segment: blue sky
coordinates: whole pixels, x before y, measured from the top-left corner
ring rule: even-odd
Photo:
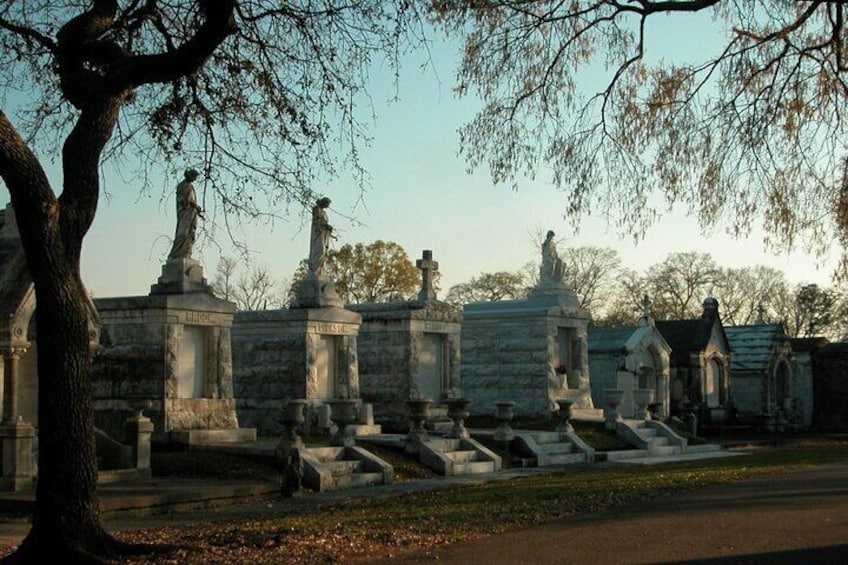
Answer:
[[[339,239],[336,244],[392,240],[404,246],[413,261],[426,249],[432,249],[442,272],[442,295],[451,286],[484,272],[516,270],[529,261],[539,261],[539,234],[553,228],[563,246],[600,245],[618,250],[625,267],[642,270],[678,251],[710,252],[720,266],[728,267],[766,265],[783,270],[790,282],[815,282],[827,285],[837,254],[820,262],[800,250],[786,254],[766,253],[759,231],[741,242],[719,233],[707,237],[699,233],[697,222],[678,209],[666,215],[638,243],[622,238],[600,218],[588,214],[576,232],[562,216],[564,197],[550,186],[542,174],[534,181],[522,181],[518,190],[493,185],[485,169],[470,175],[459,156],[457,128],[478,108],[474,100],[456,100],[452,91],[455,60],[452,49],[435,47],[432,67],[421,70],[421,54],[408,58],[401,77],[398,102],[387,102],[395,93],[385,74],[375,69],[372,97],[377,117],[372,126],[373,144],[362,151],[363,162],[371,175],[371,188],[361,200],[353,179],[344,176],[315,190],[332,198],[330,220]],[[175,224],[173,189],[180,178],[163,178],[155,180],[163,191],[144,196],[120,179],[107,177],[104,184],[113,197],[103,200],[83,250],[83,275],[90,290],[98,297],[148,294],[151,283],[155,283],[168,251]],[[308,211],[293,210],[292,217],[273,226],[243,225],[240,236],[253,251],[251,261],[278,279],[288,278],[308,251]],[[220,229],[215,242],[202,238],[194,251],[211,280],[220,255],[237,256]],[[665,28],[662,42],[685,54],[685,26]]]

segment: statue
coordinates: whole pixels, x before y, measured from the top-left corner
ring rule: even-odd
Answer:
[[[309,260],[309,271],[317,275],[322,275],[326,260],[326,255],[328,250],[333,228],[329,223],[326,209],[331,205],[331,199],[324,197],[318,200],[312,211],[312,217],[311,238]]]
[[[547,233],[546,238],[541,247],[542,251],[542,261],[540,269],[539,285],[552,284],[563,284],[565,280],[565,270],[561,259],[559,258],[554,240],[555,233],[550,230]]]
[[[196,193],[192,183],[198,178],[199,174],[196,170],[190,169],[185,171],[183,180],[177,185],[176,192],[177,225],[173,244],[168,259],[190,259],[195,240],[197,221],[198,217],[203,217],[202,210],[197,203]]]

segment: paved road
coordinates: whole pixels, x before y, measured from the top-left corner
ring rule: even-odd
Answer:
[[[848,563],[848,462],[768,478],[745,481],[697,491],[674,498],[651,502],[640,507],[622,508],[564,520],[547,525],[438,549],[420,554],[373,563],[438,563],[444,565],[476,563],[493,564],[564,564],[691,563],[708,564],[753,563],[781,564]]]

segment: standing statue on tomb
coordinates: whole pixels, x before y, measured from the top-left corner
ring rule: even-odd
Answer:
[[[562,261],[559,257],[554,240],[555,233],[549,230],[541,247],[542,251],[542,261],[540,269],[539,285],[550,284],[563,284],[565,279],[565,269]]]
[[[331,199],[324,197],[318,200],[312,211],[311,239],[309,261],[309,271],[317,275],[322,275],[325,265],[333,228],[329,223],[327,209],[331,203]]]
[[[203,218],[202,208],[197,204],[197,198],[193,183],[198,178],[199,174],[194,168],[185,171],[183,180],[177,186],[176,193],[177,226],[173,243],[168,259],[190,259],[195,240],[198,217]]]

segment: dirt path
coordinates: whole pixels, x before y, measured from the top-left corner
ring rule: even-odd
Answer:
[[[508,533],[474,542],[459,544],[411,556],[395,557],[372,563],[508,564],[529,563],[536,565],[554,564],[657,563],[756,563],[780,564],[848,563],[848,466],[847,462],[767,478],[745,481],[692,492],[676,498],[559,521],[548,525]]]

